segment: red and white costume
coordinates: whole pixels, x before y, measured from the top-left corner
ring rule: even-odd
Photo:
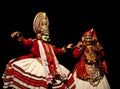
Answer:
[[[106,62],[104,58],[104,52],[100,43],[98,42],[97,41],[96,35],[94,30],[92,29],[90,29],[90,30],[84,33],[82,37],[82,41],[81,41],[78,43],[82,45],[80,45],[73,50],[73,54],[74,58],[80,59],[79,60],[75,67],[73,71],[73,75],[75,79],[76,85],[76,89],[110,89],[110,87],[105,74],[107,73],[107,66]]]
[[[55,54],[59,55],[64,53],[64,51],[60,48],[53,47],[49,44],[47,44],[40,40],[31,41],[29,40],[24,40],[24,44],[25,46],[33,44],[31,51],[33,53],[28,55],[23,56],[13,59],[7,64],[5,72],[3,77],[4,79],[4,88],[10,87],[10,86],[16,89],[47,89],[47,83],[51,82],[51,81],[55,74],[61,74],[59,75],[65,79],[62,80],[66,79],[69,80],[65,83],[63,82],[58,79],[56,81],[58,82],[54,84],[53,89],[66,89],[70,88],[71,89],[75,87],[74,82],[73,76],[72,75],[68,69],[67,69],[58,62],[56,57]],[[49,49],[49,53],[48,51]]]
[[[14,89],[49,89],[48,84],[53,84],[52,89],[75,89],[75,85],[73,77],[69,70],[59,63],[56,57],[56,55],[59,55],[65,53],[65,50],[62,48],[57,48],[53,46],[47,42],[45,42],[41,39],[42,40],[29,40],[24,38],[22,41],[21,41],[25,48],[26,47],[31,47],[31,54],[26,55],[10,60],[6,67],[5,71],[2,77],[4,81],[4,83],[3,88],[6,89],[10,87],[11,87]],[[41,22],[41,20],[43,20],[42,16],[43,14],[43,18],[45,14],[41,12],[40,12],[35,19],[37,19],[34,25],[34,29],[35,31],[39,31],[38,27],[39,29],[39,27],[37,23]],[[41,23],[43,25],[47,25],[42,23]],[[42,27],[45,28],[45,26]],[[45,33],[43,31],[41,32]],[[38,28],[36,28],[37,26]],[[45,29],[41,29],[43,30]]]

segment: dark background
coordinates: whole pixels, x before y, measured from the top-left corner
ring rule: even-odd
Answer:
[[[35,36],[33,30],[32,26],[34,17],[38,12],[43,11],[47,13],[49,20],[50,25],[49,27],[50,31],[51,43],[59,47],[64,47],[62,46],[69,44],[67,43],[72,43],[75,45],[80,39],[81,34],[85,32],[87,30],[93,27],[94,27],[95,30],[97,34],[99,40],[103,46],[105,52],[106,58],[107,63],[108,61],[109,74],[107,75],[111,88],[114,89],[118,86],[116,82],[119,76],[118,71],[115,71],[119,69],[119,64],[117,55],[119,52],[119,22],[119,13],[118,15],[119,8],[117,4],[117,2],[104,2],[100,1],[94,2],[88,0],[83,2],[78,0],[69,1],[71,0],[65,2],[65,0],[54,0],[56,1],[48,0],[50,1],[44,0],[32,0],[28,1],[22,0],[11,1],[11,0],[8,1],[4,0],[4,1],[0,3],[0,9],[1,13],[0,17],[1,21],[0,32],[0,62],[0,77],[3,74],[5,66],[8,62],[11,59],[24,54],[29,50],[23,48],[18,44],[15,42],[10,38],[10,34],[15,31],[21,31],[26,38],[33,37]],[[62,56],[63,57],[57,57],[61,64],[62,64],[72,71],[73,68],[76,62],[68,52],[67,54]],[[0,81],[0,89],[2,89],[2,78]]]

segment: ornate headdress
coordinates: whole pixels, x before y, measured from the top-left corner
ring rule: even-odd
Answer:
[[[97,41],[98,40],[96,34],[95,30],[93,28],[89,30],[84,33],[83,33],[82,37],[82,41],[84,41],[84,36],[87,35],[91,35],[94,41]]]
[[[45,12],[40,12],[37,14],[36,15],[33,22],[33,29],[35,33],[41,32],[44,33],[48,32],[49,34],[49,27],[48,29],[49,23],[48,17]],[[45,24],[47,28],[44,29],[40,28],[42,24],[43,19],[44,20],[46,20],[46,24]]]

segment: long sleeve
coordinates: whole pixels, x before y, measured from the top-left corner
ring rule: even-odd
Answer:
[[[62,48],[57,48],[54,46],[53,45],[53,49],[56,55],[60,55],[66,52],[65,48],[64,47]]]
[[[34,42],[30,39],[25,39],[25,37],[22,41],[22,45],[25,47],[32,47],[33,43]]]
[[[85,47],[84,45],[79,48],[75,48],[73,51],[73,57],[76,58],[80,57],[82,54],[83,56],[83,54]]]
[[[105,59],[105,54],[103,50],[102,49],[100,55],[101,53],[101,60],[103,69],[106,74],[108,73],[108,67],[107,63]]]

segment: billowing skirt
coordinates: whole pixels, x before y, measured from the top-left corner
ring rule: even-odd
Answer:
[[[6,65],[5,72],[3,74],[2,79],[3,77],[3,81],[4,83],[3,88],[6,89],[10,87],[12,87],[14,89],[49,89],[48,84],[48,79],[47,81],[46,76],[44,68],[42,64],[37,60],[33,58],[25,58],[27,59],[23,59],[18,61],[13,62],[10,66],[9,63]],[[64,82],[63,80],[58,78],[59,79],[55,79],[54,85],[53,83],[51,89],[75,89],[75,84],[73,76],[68,69],[64,67],[64,66],[60,64],[60,67],[62,71],[66,76],[66,80]],[[15,60],[16,59],[12,59],[10,62]]]

